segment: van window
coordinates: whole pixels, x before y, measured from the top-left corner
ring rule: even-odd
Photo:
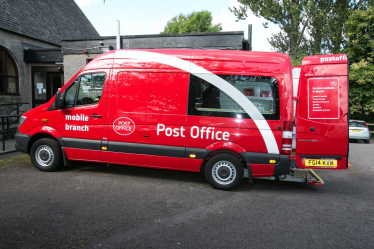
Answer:
[[[91,104],[95,104],[99,102],[100,101],[104,86],[106,74],[104,73],[96,73],[92,74],[87,74],[80,76],[80,82],[76,104],[76,106],[83,105]]]
[[[189,115],[223,117],[233,117],[250,118],[240,105],[227,94],[220,89],[204,80],[191,74],[190,79],[189,100],[188,113]],[[266,119],[273,120],[279,120],[279,97],[278,83],[276,79],[272,77],[252,76],[230,75],[217,75],[219,76],[237,89],[253,103]]]
[[[100,101],[104,86],[106,75],[105,73],[94,73],[92,74],[87,74],[77,77],[74,81],[69,87],[66,91],[64,101],[66,107],[71,107],[84,105],[95,104]],[[78,87],[78,92],[76,91]]]
[[[79,83],[79,77],[74,80],[74,81],[69,87],[66,91],[65,95],[64,102],[65,107],[71,107],[75,106],[75,102],[77,86]]]

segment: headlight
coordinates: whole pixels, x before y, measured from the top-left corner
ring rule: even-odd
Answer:
[[[26,117],[25,116],[21,116],[18,123],[18,127],[16,128],[20,128],[20,127],[24,122],[26,119]]]

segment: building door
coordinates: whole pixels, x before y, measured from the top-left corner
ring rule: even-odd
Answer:
[[[48,67],[44,68],[37,67],[39,68],[33,68],[32,85],[33,83],[32,96],[33,94],[32,100],[32,104],[33,108],[48,102],[52,97],[56,94],[57,90],[63,86],[63,73],[53,68]]]

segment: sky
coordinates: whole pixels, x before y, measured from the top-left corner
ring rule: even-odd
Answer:
[[[120,20],[120,29],[121,35],[134,35],[157,34],[163,31],[168,20],[181,13],[185,15],[190,13],[205,10],[211,11],[213,18],[212,24],[222,23],[223,31],[244,31],[244,38],[248,40],[248,24],[252,24],[252,46],[254,51],[273,51],[267,40],[273,34],[278,33],[280,29],[277,25],[270,24],[269,28],[265,29],[262,24],[265,20],[254,16],[250,11],[246,20],[237,22],[234,14],[229,11],[228,7],[238,6],[237,0],[186,0],[182,1],[174,0],[163,0],[159,1],[151,0],[104,0],[86,0],[75,0],[75,1],[101,36],[115,36],[117,31],[117,25],[116,20]]]

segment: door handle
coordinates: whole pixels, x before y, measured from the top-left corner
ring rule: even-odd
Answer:
[[[91,116],[91,117],[96,118],[102,118],[102,115],[98,115],[94,114],[92,115]]]

